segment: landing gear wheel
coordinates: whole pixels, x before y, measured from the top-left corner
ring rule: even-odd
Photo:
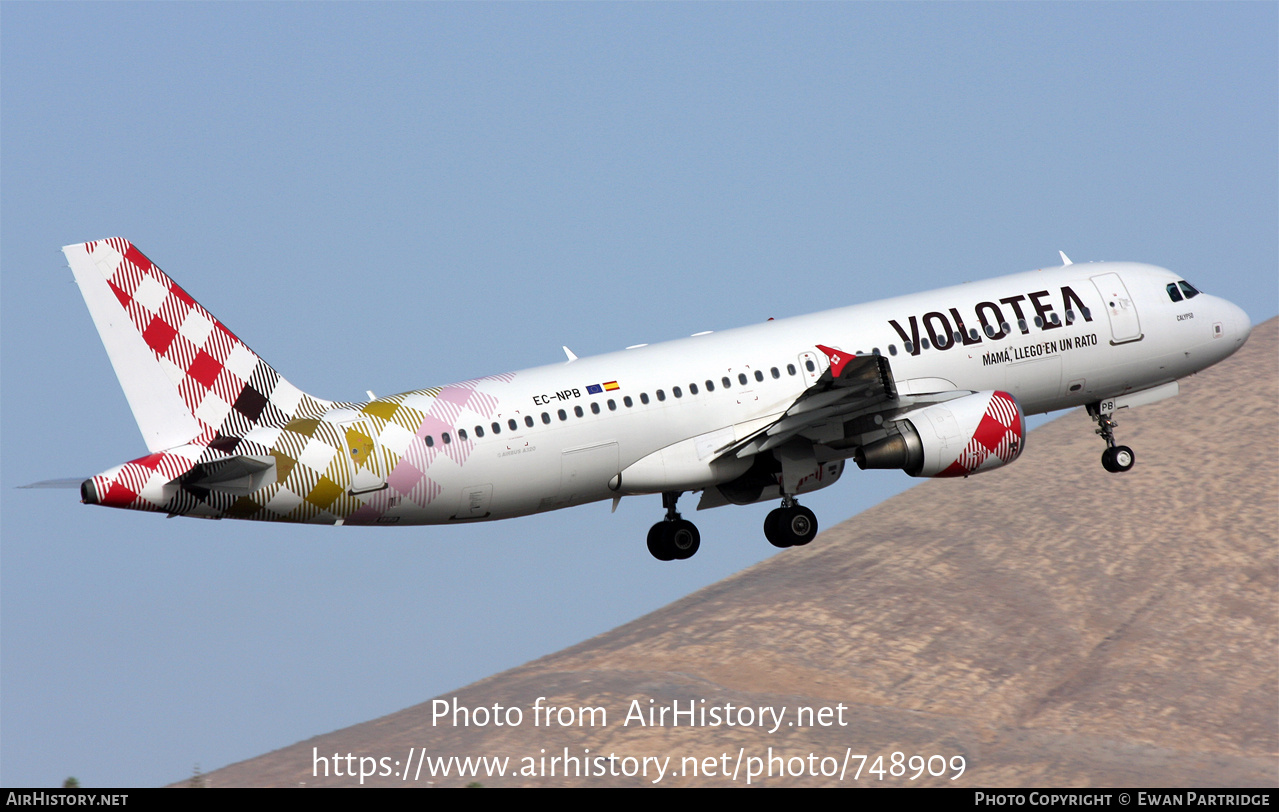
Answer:
[[[685,560],[692,557],[698,550],[700,546],[700,533],[692,522],[682,519],[670,523],[666,534],[668,547],[676,560]]]
[[[1102,456],[1102,465],[1108,472],[1115,473],[1125,472],[1131,469],[1135,462],[1135,455],[1131,448],[1124,446],[1114,446],[1106,449]]]
[[[766,517],[763,528],[766,539],[774,546],[780,548],[786,548],[791,546],[791,542],[780,534],[777,529],[783,515],[787,510],[783,508],[777,508],[770,512]]]
[[[647,545],[650,553],[659,561],[673,561],[675,557],[673,552],[666,543],[666,527],[669,523],[665,521],[661,521],[652,526],[647,537]]]
[[[769,513],[765,520],[764,529],[766,537],[774,546],[781,548],[806,545],[817,535],[818,524],[814,513],[807,508],[796,504],[788,507],[781,507]]]
[[[808,544],[816,536],[818,529],[818,524],[814,513],[807,508],[799,505],[794,505],[790,510],[790,515],[788,519],[782,526],[792,538],[792,546],[802,546]]]
[[[700,534],[695,525],[687,520],[664,520],[652,526],[648,534],[647,543],[650,553],[659,561],[685,560],[692,557],[700,547]]]
[[[1105,470],[1112,473],[1126,472],[1132,468],[1135,462],[1135,456],[1131,448],[1115,444],[1114,431],[1116,424],[1110,413],[1101,413],[1100,403],[1087,405],[1088,411],[1091,417],[1098,423],[1098,428],[1094,431],[1106,442],[1107,447],[1102,456],[1102,465]]]

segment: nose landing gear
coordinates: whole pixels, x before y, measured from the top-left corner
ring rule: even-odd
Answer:
[[[1090,415],[1098,424],[1098,428],[1094,431],[1107,443],[1107,448],[1102,455],[1102,465],[1105,470],[1112,473],[1126,472],[1132,468],[1135,462],[1135,454],[1131,448],[1123,445],[1117,445],[1114,436],[1114,429],[1117,425],[1109,413],[1101,413],[1100,404],[1091,404],[1087,407]]]
[[[1104,451],[1102,457],[1102,464],[1105,469],[1112,473],[1126,472],[1132,468],[1135,462],[1135,457],[1132,449],[1126,446],[1113,446]]]

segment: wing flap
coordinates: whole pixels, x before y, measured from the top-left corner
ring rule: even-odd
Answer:
[[[810,388],[804,391],[779,418],[736,443],[723,449],[718,456],[732,455],[745,457],[778,447],[797,435],[833,420],[843,420],[896,405],[897,395],[888,358],[880,355],[852,355],[824,345],[815,345],[830,358],[830,365]]]

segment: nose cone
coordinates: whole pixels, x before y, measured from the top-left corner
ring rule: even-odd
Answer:
[[[1249,337],[1252,325],[1248,316],[1243,309],[1231,303],[1227,303],[1227,322],[1230,332],[1229,336],[1233,341],[1235,349],[1241,347]]]

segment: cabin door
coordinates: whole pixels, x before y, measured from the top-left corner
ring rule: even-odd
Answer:
[[[1139,340],[1143,337],[1134,301],[1130,296],[1123,281],[1118,274],[1110,273],[1092,277],[1092,281],[1101,295],[1108,312],[1112,333],[1112,344],[1120,344]]]

